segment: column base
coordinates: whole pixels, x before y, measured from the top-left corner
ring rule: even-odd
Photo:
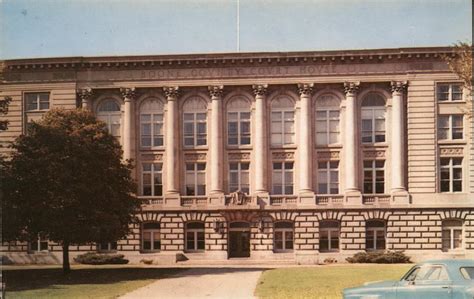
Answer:
[[[224,206],[225,204],[225,197],[224,192],[220,191],[212,191],[209,196],[209,205],[216,206]]]
[[[301,205],[315,205],[316,201],[315,200],[315,193],[311,190],[301,190],[299,193],[298,200],[299,198],[298,204]]]
[[[410,196],[408,192],[406,190],[402,189],[393,189],[391,193],[391,203],[394,205],[409,205],[410,203]]]
[[[181,206],[181,198],[179,193],[167,193],[164,198],[164,205],[167,207],[177,207]]]
[[[345,193],[345,200],[344,204],[347,205],[355,205],[359,206],[362,205],[362,195],[360,191],[361,190],[347,190]]]

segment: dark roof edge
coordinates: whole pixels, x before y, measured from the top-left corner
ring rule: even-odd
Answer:
[[[301,58],[326,57],[388,55],[405,55],[410,54],[415,55],[434,54],[452,52],[454,48],[451,46],[441,47],[420,47],[398,48],[367,49],[359,50],[340,50],[318,51],[277,52],[240,52],[218,53],[188,54],[140,55],[112,56],[82,56],[60,57],[38,58],[32,58],[4,60],[0,60],[10,65],[53,63],[77,63],[130,62],[153,61],[213,60],[218,59],[260,59],[296,57]]]

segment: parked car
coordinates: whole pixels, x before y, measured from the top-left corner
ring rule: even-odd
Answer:
[[[419,299],[425,298],[434,299],[455,299],[474,298],[474,260],[458,259],[451,260],[436,260],[423,262],[418,264],[413,267],[398,281],[386,281],[365,283],[362,287],[348,288],[343,291],[343,298],[346,299],[370,299],[380,298],[389,299],[410,299],[414,298]]]

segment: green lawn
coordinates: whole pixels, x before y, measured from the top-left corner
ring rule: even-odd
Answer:
[[[260,278],[255,293],[260,299],[270,298],[341,298],[341,292],[344,288],[362,285],[365,282],[381,280],[388,280],[399,279],[412,265],[408,264],[398,265],[383,265],[375,264],[373,265],[349,264],[347,265],[334,265],[314,267],[282,268],[265,271]]]
[[[142,268],[138,267],[106,267],[108,266],[86,267],[76,266],[69,275],[63,276],[61,268],[42,267],[33,269],[28,267],[17,267],[13,270],[3,269],[3,279],[6,283],[6,298],[115,298],[133,290],[151,283],[157,279],[163,278],[178,273],[179,269]]]

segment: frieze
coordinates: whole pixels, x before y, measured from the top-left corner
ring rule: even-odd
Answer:
[[[447,157],[458,156],[463,156],[463,148],[440,148],[440,156],[445,156],[443,157],[449,156]]]
[[[364,151],[364,158],[384,158],[385,156],[385,151],[381,150],[377,150],[375,151]]]
[[[185,154],[185,161],[195,161],[206,160],[206,153],[195,153],[191,154]]]
[[[215,79],[255,78],[278,77],[303,77],[312,76],[347,75],[385,74],[415,72],[429,72],[435,70],[447,71],[447,66],[441,62],[400,62],[398,63],[362,63],[338,64],[334,63],[318,64],[251,66],[234,66],[230,65],[221,67],[171,68],[158,66],[154,68],[124,70],[120,69],[82,69],[75,72],[46,69],[33,71],[25,70],[10,70],[4,73],[4,77],[7,82],[25,81],[29,82],[44,81],[75,81],[83,83],[88,83],[96,81],[135,81],[158,80]]]
[[[250,160],[251,158],[251,154],[249,153],[229,153],[228,158],[230,160],[238,160],[236,161],[245,160]]]
[[[272,153],[272,158],[276,160],[293,160],[294,158],[294,153],[292,152],[276,152]]]
[[[326,160],[333,160],[331,159],[337,160],[340,158],[340,154],[339,151],[326,151],[322,152],[318,152],[317,154],[317,158],[319,159]]]
[[[163,161],[163,155],[161,154],[142,154],[141,156],[141,160],[144,161]]]

